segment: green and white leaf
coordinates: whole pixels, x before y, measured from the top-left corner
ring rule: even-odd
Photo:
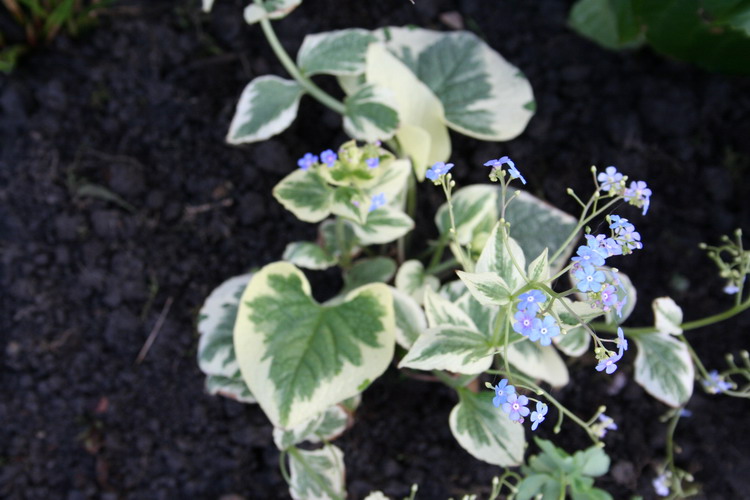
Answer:
[[[390,500],[390,497],[387,497],[383,492],[379,491],[373,491],[368,494],[364,499],[365,500]]]
[[[518,243],[523,250],[527,260],[537,258],[546,247],[549,252],[554,254],[566,240],[577,224],[576,218],[520,189],[519,195],[510,202],[506,211],[506,219],[511,223],[510,234]],[[549,263],[551,268],[550,272],[554,274],[567,264],[570,256],[576,247],[574,239],[555,261]],[[509,197],[513,194],[514,190],[509,188],[508,193]]]
[[[286,209],[290,211],[300,220],[313,223],[322,221],[331,214],[334,190],[330,188],[323,178],[314,171],[297,169],[282,179],[273,189],[273,195]]]
[[[340,405],[333,405],[323,412],[308,419],[293,427],[288,429],[274,428],[273,433],[274,442],[279,450],[285,450],[297,444],[307,441],[311,443],[318,443],[322,441],[331,441],[337,437],[345,431],[350,421],[349,413]]]
[[[503,222],[501,221],[496,224],[481,253],[475,269],[475,273],[495,273],[501,277],[510,290],[514,292],[526,285],[524,252],[515,239],[509,237],[502,226]]]
[[[361,141],[372,142],[379,140],[387,140],[394,136],[399,124],[399,117],[396,100],[391,91],[385,87],[369,84],[360,88],[353,94],[344,99],[345,110],[343,124],[344,130],[349,136]]]
[[[488,332],[493,332],[495,327],[495,319],[501,309],[494,306],[487,306],[480,304],[471,293],[466,293],[454,301],[458,306],[472,321],[479,331]]]
[[[361,225],[353,223],[353,229],[360,243],[364,245],[381,244],[388,243],[397,239],[404,235],[413,229],[414,225],[414,221],[402,211],[386,205],[368,213],[365,224]]]
[[[552,339],[555,346],[566,355],[573,357],[577,357],[582,355],[588,351],[591,341],[591,337],[588,331],[583,327],[574,327],[576,328],[569,329],[566,334],[557,336]]]
[[[278,262],[266,266],[253,276],[242,297],[234,332],[235,352],[245,381],[271,422],[278,427],[292,427],[333,405],[354,395],[385,371],[393,356],[395,328],[392,296],[384,284],[367,285],[351,292],[338,305],[322,306],[311,297],[310,286],[302,272],[290,263]]]
[[[608,282],[615,283],[617,290],[617,298],[618,302],[625,300],[625,304],[622,306],[621,315],[617,314],[616,310],[611,310],[605,313],[605,319],[608,324],[620,324],[624,323],[634,310],[637,299],[637,294],[636,289],[627,275],[620,271],[616,272],[604,265],[601,269],[604,273]]]
[[[512,292],[506,282],[497,274],[493,272],[475,273],[469,273],[461,271],[457,271],[457,275],[464,283],[472,295],[480,304],[490,306],[498,306],[507,304],[510,300]]]
[[[367,30],[356,28],[306,35],[297,55],[297,64],[302,73],[308,76],[316,74],[347,75],[358,75],[365,72],[365,67],[367,48],[370,43],[375,41],[375,37]]]
[[[469,294],[465,284],[460,280],[456,280],[447,282],[441,286],[439,290],[439,294],[444,298],[452,302],[457,302],[460,298]]]
[[[226,140],[231,144],[251,143],[265,140],[285,130],[296,118],[300,99],[303,94],[303,90],[296,82],[271,75],[267,75],[256,78],[247,85],[242,93],[232,120]]]
[[[452,194],[452,201],[454,216],[459,244],[468,245],[473,240],[475,231],[486,218],[490,217],[495,220],[500,216],[497,210],[498,198],[498,190],[496,186],[485,184],[477,184],[464,187]],[[448,207],[447,203],[442,203],[435,216],[435,223],[441,234],[446,235],[451,227]]]
[[[450,157],[451,147],[449,134],[444,122],[443,106],[430,89],[415,76],[404,63],[390,53],[382,44],[372,43],[368,48],[366,59],[366,79],[368,83],[388,88],[395,97],[400,124],[396,137],[404,153],[412,159],[415,172],[419,180],[423,180],[428,166],[440,161],[445,161]]]
[[[661,333],[636,335],[633,338],[638,348],[638,352],[635,363],[635,380],[650,394],[657,399],[672,407],[679,407],[689,400],[693,390],[694,368],[687,346],[669,334]]]
[[[450,325],[444,325],[430,328],[419,336],[399,364],[399,367],[404,367],[422,370],[445,370],[453,372],[472,375],[482,373],[491,367],[494,350],[491,345],[489,334],[482,333],[473,328]]]
[[[372,283],[384,283],[390,281],[395,273],[396,269],[396,264],[394,260],[387,257],[380,256],[371,258],[359,260],[343,275],[344,284],[344,288],[341,293],[347,293],[352,290],[361,286]]]
[[[366,222],[368,215],[368,210],[371,200],[363,194],[360,190],[346,186],[338,186],[333,189],[333,201],[331,205],[331,213],[350,221],[355,225],[362,224]],[[324,176],[326,171],[323,171]]]
[[[548,258],[548,250],[546,247],[540,255],[529,264],[527,273],[529,281],[544,282],[550,278]]]
[[[683,313],[681,308],[669,297],[663,297],[653,300],[652,307],[654,312],[656,329],[661,333],[673,335],[678,335],[682,334],[682,330],[681,325],[683,321]]]
[[[244,18],[247,23],[251,25],[259,22],[264,19],[271,19],[275,20],[280,19],[286,16],[302,3],[302,0],[264,0],[263,4],[252,3],[246,7],[244,14]]]
[[[212,8],[214,1],[215,0],[202,0],[202,8],[204,12],[209,12]]]
[[[206,388],[209,394],[219,394],[243,402],[254,403],[254,399],[241,376],[235,354],[233,342],[233,333],[240,297],[252,276],[251,273],[234,277],[224,282],[211,293],[204,303],[199,314],[198,331],[200,335],[198,350],[198,363],[201,370],[207,375]]]
[[[320,449],[311,451],[295,448],[289,455],[289,465],[291,480],[289,486],[291,496],[295,500],[334,500],[345,498],[346,494],[345,483],[345,466],[342,452],[338,447],[329,444]]]
[[[456,304],[448,300],[439,294],[430,289],[426,289],[424,297],[424,307],[429,327],[435,327],[449,325],[463,327],[474,330],[478,330],[476,326],[468,315]]]
[[[393,297],[393,301],[396,325],[396,342],[406,349],[410,348],[422,332],[427,329],[427,321],[424,312],[418,303],[409,295],[393,287],[388,287]]]
[[[552,345],[548,346],[541,346],[540,344],[526,340],[509,345],[507,354],[509,362],[522,372],[530,376],[548,383],[554,387],[564,387],[569,381],[569,374],[565,363]]]
[[[452,129],[475,138],[492,141],[503,141],[513,139],[524,130],[533,113],[534,96],[529,82],[516,67],[512,65],[475,35],[465,31],[448,33],[412,28],[389,27],[386,44],[438,98],[444,107],[446,121]],[[385,28],[378,33],[381,39],[386,39]]]
[[[380,175],[376,176],[372,181],[362,184],[369,197],[381,193],[385,195],[387,205],[396,208],[403,208],[405,201],[405,196],[408,186],[408,180],[411,173],[411,165],[409,159],[397,159],[393,160],[382,161],[378,169]]]
[[[356,254],[359,250],[355,233],[351,225],[343,220],[338,220],[326,219],[319,226],[319,235],[322,241],[323,247],[327,253],[333,256],[338,260],[344,255],[349,256]]]
[[[564,297],[556,300],[553,305],[553,310],[558,316],[563,323],[562,327],[571,328],[581,325],[581,319],[585,323],[587,323],[603,314],[603,310],[592,307],[590,303],[582,301],[573,301]]]
[[[397,289],[409,295],[420,305],[424,303],[425,291],[428,289],[433,291],[438,289],[440,285],[439,279],[434,276],[426,274],[422,263],[417,260],[410,260],[403,263],[397,272],[395,280],[395,285]]]
[[[458,392],[460,400],[451,412],[449,419],[451,431],[460,445],[474,457],[485,462],[503,467],[519,465],[523,460],[525,440],[523,426],[512,422],[505,413],[494,407],[491,400],[493,396],[486,392],[476,394],[461,388]]]
[[[283,260],[287,261],[299,267],[314,270],[324,270],[335,265],[337,262],[336,258],[328,253],[325,249],[314,243],[302,241],[300,242],[294,242],[287,244],[286,248],[283,254]]]

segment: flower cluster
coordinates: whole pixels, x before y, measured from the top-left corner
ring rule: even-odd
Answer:
[[[441,177],[449,172],[453,168],[454,164],[452,163],[437,162],[431,167],[427,170],[425,176],[433,182],[437,183]]]
[[[515,321],[512,326],[515,331],[527,337],[532,341],[539,341],[541,345],[546,346],[550,345],[553,337],[560,335],[560,328],[553,317],[549,315],[540,316],[541,306],[546,302],[547,298],[543,292],[534,289],[524,293],[519,297],[519,301],[517,305],[518,310],[514,316]]]
[[[722,376],[715,370],[708,373],[708,377],[701,381],[704,388],[708,393],[713,394],[719,394],[724,392],[733,388],[733,385],[729,382],[724,380]]]
[[[599,438],[604,438],[609,430],[619,430],[617,425],[612,418],[602,413],[598,417],[597,422],[592,425],[592,428]]]
[[[614,373],[618,368],[616,363],[621,359],[624,353],[628,348],[628,343],[624,336],[624,331],[620,328],[618,328],[617,333],[618,337],[615,341],[618,347],[618,353],[614,354],[609,351],[605,350],[602,351],[602,355],[607,357],[602,357],[596,367],[596,371],[604,371],[608,374]]]
[[[652,481],[652,485],[657,495],[664,497],[669,496],[670,492],[671,480],[671,474],[668,470],[662,474],[658,476]]]
[[[526,182],[525,179],[516,167],[514,162],[507,156],[500,157],[502,158],[490,160],[484,163],[484,166],[489,166],[493,168],[489,178],[493,181],[499,180],[503,174],[503,170],[502,169],[503,165],[508,165],[507,172],[511,179],[519,179],[525,186]]]
[[[644,181],[631,181],[629,188],[627,185],[627,178],[617,171],[616,167],[610,166],[598,174],[597,180],[600,184],[600,190],[616,196],[623,196],[624,200],[630,204],[639,208],[643,208],[643,215],[647,214],[650,204],[650,199],[652,192]]]
[[[530,420],[532,423],[531,430],[533,431],[537,429],[540,423],[544,421],[548,412],[548,406],[544,403],[537,401],[535,411],[531,412],[527,406],[529,402],[529,398],[523,395],[519,396],[516,392],[516,388],[508,383],[508,379],[502,379],[498,384],[494,386],[495,394],[492,402],[495,407],[501,407],[513,422],[523,423],[526,417],[531,413]]]
[[[309,152],[299,159],[298,159],[297,164],[299,168],[306,171],[315,165],[320,163],[329,168],[333,168],[339,160],[338,154],[331,149],[327,149],[318,155],[315,155]],[[376,156],[372,156],[365,159],[364,164],[370,169],[377,168],[380,164],[380,157]],[[378,146],[377,142],[374,146]]]

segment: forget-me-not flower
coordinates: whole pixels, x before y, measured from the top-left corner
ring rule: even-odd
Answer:
[[[528,338],[532,341],[539,341],[542,346],[547,346],[551,344],[551,339],[560,334],[560,329],[555,320],[551,315],[547,315],[542,319],[535,319],[532,331]]]
[[[450,163],[438,162],[431,167],[427,170],[425,176],[432,181],[437,181],[441,176],[447,173],[453,168],[454,164]]]
[[[541,402],[536,402],[536,410],[531,413],[530,419],[532,423],[531,430],[535,431],[540,423],[543,422],[548,411],[548,406]]]
[[[308,152],[303,157],[298,160],[297,165],[303,170],[307,170],[314,164],[318,161],[318,156],[312,154]]]
[[[516,394],[510,394],[505,402],[502,406],[504,412],[508,414],[511,420],[517,422],[523,422],[523,417],[529,415],[530,411],[526,406],[528,403],[528,398],[525,396],[519,396]]]
[[[495,396],[493,398],[493,404],[495,407],[499,407],[506,402],[509,396],[515,394],[515,387],[511,385],[508,385],[508,379],[502,379],[494,388],[495,392]]]
[[[327,167],[333,167],[338,158],[336,153],[332,149],[327,149],[321,153],[320,157],[321,161],[327,165]]]
[[[544,293],[538,290],[534,289],[526,292],[519,296],[519,302],[517,306],[518,310],[524,311],[525,310],[530,310],[534,314],[539,311],[540,305],[547,301]]]
[[[385,205],[386,203],[386,198],[384,193],[380,193],[375,195],[371,199],[371,204],[368,211],[372,212]]]
[[[597,179],[601,184],[601,189],[610,192],[618,189],[620,181],[622,181],[624,175],[617,171],[616,167],[612,166],[608,166],[605,171],[598,174]]]

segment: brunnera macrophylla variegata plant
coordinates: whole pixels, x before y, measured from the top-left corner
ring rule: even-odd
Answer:
[[[224,282],[207,299],[201,311],[198,360],[210,392],[259,405],[274,426],[274,441],[282,453],[282,470],[293,498],[345,498],[344,454],[332,441],[352,424],[362,392],[393,363],[408,373],[426,372],[455,390],[457,401],[447,423],[458,443],[477,459],[506,468],[523,464],[527,435],[554,418],[557,432],[566,418],[583,429],[597,446],[618,425],[600,409],[586,419],[574,414],[544,388],[565,386],[570,378],[564,357],[594,356],[592,371],[610,377],[621,362],[634,363],[635,380],[650,394],[671,407],[671,434],[698,380],[706,392],[748,397],[750,372],[747,353],[722,372],[706,369],[689,344],[684,332],[742,312],[750,303],[742,286],[750,267],[750,253],[742,249],[741,234],[717,247],[705,247],[727,281],[726,292],[734,294],[735,306],[719,315],[685,323],[680,307],[667,297],[654,300],[654,326],[623,327],[636,302],[636,291],[629,278],[615,267],[618,259],[635,258],[643,243],[633,223],[622,215],[623,204],[638,208],[629,217],[647,215],[652,193],[643,181],[631,181],[614,167],[593,172],[594,192],[587,200],[568,190],[582,210],[575,218],[512,186],[527,182],[509,157],[486,162],[491,183],[457,188],[451,174],[452,164],[439,162],[426,170],[424,183],[441,189],[447,198],[433,219],[439,235],[420,259],[407,258],[399,244],[415,225],[404,209],[413,170],[408,160],[398,158],[379,145],[349,142],[337,149],[301,156],[297,168],[274,187],[273,196],[301,220],[319,224],[317,241],[289,243],[281,261]],[[521,498],[556,475],[541,468],[546,460],[538,456],[518,473],[508,469],[492,486]],[[320,270],[336,266],[343,271],[343,290],[323,304],[317,302],[302,269]],[[583,478],[562,488],[583,488],[605,499],[610,495],[593,487],[593,477],[606,473],[608,461],[596,455],[596,466],[586,467],[588,450],[574,467],[559,451],[540,445],[546,454],[556,454]],[[654,484],[657,492],[678,495],[690,491],[682,483],[691,478],[675,466],[671,449]],[[375,254],[373,243],[385,252]],[[595,234],[590,227],[606,227]]]

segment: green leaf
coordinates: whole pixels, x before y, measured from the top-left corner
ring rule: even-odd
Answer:
[[[397,239],[409,232],[414,228],[414,221],[402,211],[387,205],[368,213],[365,224],[362,225],[353,223],[353,229],[360,243],[364,245],[379,244],[388,243]]]
[[[342,405],[333,405],[323,412],[308,419],[289,429],[274,428],[273,435],[274,442],[279,450],[285,450],[305,441],[312,443],[318,443],[324,441],[331,441],[343,433],[349,425],[350,419],[350,415]]]
[[[264,0],[262,4],[252,3],[245,8],[244,14],[244,18],[247,23],[251,25],[256,23],[264,19],[271,19],[275,20],[280,19],[286,16],[298,6],[302,3],[302,0]]]
[[[517,424],[511,421],[506,414],[493,406],[491,399],[491,394],[486,393],[476,394],[464,389],[459,389],[459,402],[452,410],[449,419],[451,431],[456,439],[463,448],[476,458],[488,463],[504,467],[517,465],[522,462],[525,442],[523,426]]]
[[[564,387],[569,381],[569,375],[566,365],[552,345],[548,346],[541,346],[540,344],[526,340],[515,343],[509,346],[507,351],[508,361],[522,372],[530,376],[544,381],[555,387]]]
[[[468,315],[456,304],[448,300],[430,289],[426,289],[424,297],[424,307],[429,327],[436,327],[446,325],[464,327],[477,331],[476,326]]]
[[[496,307],[483,305],[478,302],[471,293],[464,293],[461,297],[453,301],[473,322],[479,331],[488,332],[493,332],[495,327],[495,319],[500,309]]]
[[[415,260],[410,260],[403,263],[397,272],[395,280],[395,285],[397,289],[409,295],[419,304],[423,304],[426,290],[437,290],[440,285],[439,281],[436,277],[426,274],[422,262]]]
[[[482,305],[495,306],[508,304],[511,297],[512,293],[507,284],[499,275],[493,272],[475,273],[468,273],[461,271],[457,271],[457,275],[464,283],[474,298]]]
[[[476,273],[496,273],[505,283],[510,291],[514,292],[526,285],[525,269],[525,259],[523,250],[515,240],[508,236],[501,220],[496,224],[481,253],[475,269]]]
[[[555,478],[546,474],[529,474],[518,485],[518,490],[516,494],[516,500],[530,500],[540,493],[543,499],[554,499],[558,498],[563,488],[560,482]]]
[[[574,460],[578,462],[580,468],[581,474],[593,477],[598,477],[604,475],[609,471],[610,463],[610,459],[603,449],[593,446],[582,451],[579,451],[574,454]]]
[[[650,394],[657,399],[672,407],[679,407],[688,401],[693,392],[694,367],[687,346],[670,335],[662,333],[640,334],[633,337],[638,348],[638,352],[635,363],[635,380]]]
[[[296,82],[284,79],[271,75],[267,75],[256,78],[246,86],[242,93],[232,120],[226,140],[231,144],[251,143],[265,140],[285,130],[296,118],[300,99],[303,94],[303,90]]]
[[[605,48],[614,49],[634,48],[643,44],[644,38],[641,24],[635,11],[635,2],[631,0],[579,0],[571,9],[568,21],[570,27],[584,37],[594,41]]]
[[[207,375],[206,387],[208,394],[217,394],[243,402],[251,403],[256,402],[241,376],[235,354],[233,342],[233,333],[240,297],[253,274],[246,274],[228,279],[214,290],[205,301],[199,313],[198,330],[200,337],[197,356],[200,369]]]
[[[490,341],[489,333],[482,333],[473,328],[449,325],[444,325],[427,329],[419,336],[399,364],[399,367],[404,367],[422,370],[445,370],[457,373],[474,375],[482,373],[491,367],[494,351]]]
[[[530,281],[544,282],[548,280],[550,275],[549,271],[548,254],[548,250],[546,247],[540,255],[529,264],[527,274]]]
[[[652,307],[654,312],[656,329],[661,333],[673,335],[678,335],[682,334],[682,330],[681,325],[683,321],[683,313],[680,307],[669,297],[663,297],[653,300]]]
[[[333,220],[329,219],[323,221],[319,227],[319,236],[322,241],[323,247],[327,253],[335,257],[338,262],[345,254],[348,258],[358,252],[357,241],[353,228],[342,220]]]
[[[349,75],[357,75],[365,72],[365,65],[367,48],[370,43],[375,41],[375,37],[367,30],[355,28],[308,35],[305,37],[297,57],[297,64],[302,73],[308,76],[316,74]]]
[[[300,220],[313,223],[321,221],[330,215],[333,203],[333,196],[334,190],[330,188],[323,178],[315,172],[311,170],[306,171],[297,169],[280,181],[273,189],[273,195],[286,209],[290,211]]]
[[[437,97],[400,61],[386,50],[381,44],[373,43],[368,48],[367,54],[366,79],[368,83],[389,89],[395,97],[400,124],[396,137],[403,152],[412,159],[414,170],[419,180],[423,180],[427,167],[439,161],[445,161],[450,157],[451,146],[449,134],[444,122],[445,118],[442,105]]]
[[[291,478],[289,486],[291,496],[295,500],[309,500],[313,499],[330,500],[340,499],[346,497],[345,482],[345,469],[343,453],[338,447],[328,444],[323,448],[311,451],[295,448],[289,453],[289,466]]]
[[[356,139],[368,142],[390,139],[395,134],[399,124],[399,117],[396,109],[397,104],[392,93],[386,88],[368,84],[360,88],[353,94],[345,98],[344,130],[350,136]]]
[[[393,298],[396,326],[396,342],[406,349],[410,348],[422,332],[423,333],[427,328],[427,323],[425,315],[422,309],[416,301],[409,295],[393,287],[389,287]]]
[[[337,260],[324,249],[315,243],[302,241],[304,242],[293,242],[288,244],[283,254],[283,260],[287,261],[299,267],[314,270],[324,270],[336,264]]]
[[[454,217],[459,243],[467,246],[474,238],[474,232],[487,217],[493,218],[493,222],[500,216],[497,210],[498,196],[497,186],[484,184],[465,186],[452,194],[452,201]],[[441,234],[446,235],[451,227],[447,202],[441,205],[435,216],[435,223]]]
[[[381,256],[357,261],[344,275],[344,289],[341,293],[346,293],[360,286],[372,283],[384,283],[390,281],[395,273],[396,269],[396,262],[389,258]]]
[[[234,332],[234,344],[243,377],[271,422],[278,427],[293,426],[337,403],[358,393],[358,387],[364,382],[376,379],[387,367],[393,355],[395,323],[391,294],[384,284],[371,284],[355,290],[334,306],[321,306],[310,296],[310,286],[302,273],[290,263],[280,262],[267,265],[254,275],[242,297]]]
[[[414,28],[389,27],[377,32],[381,39],[387,39],[384,30],[388,30],[389,39],[385,43],[439,99],[445,110],[445,119],[452,129],[475,138],[492,141],[506,141],[518,136],[525,128],[533,113],[525,105],[534,99],[530,84],[517,69],[475,35],[466,31],[448,33]]]

